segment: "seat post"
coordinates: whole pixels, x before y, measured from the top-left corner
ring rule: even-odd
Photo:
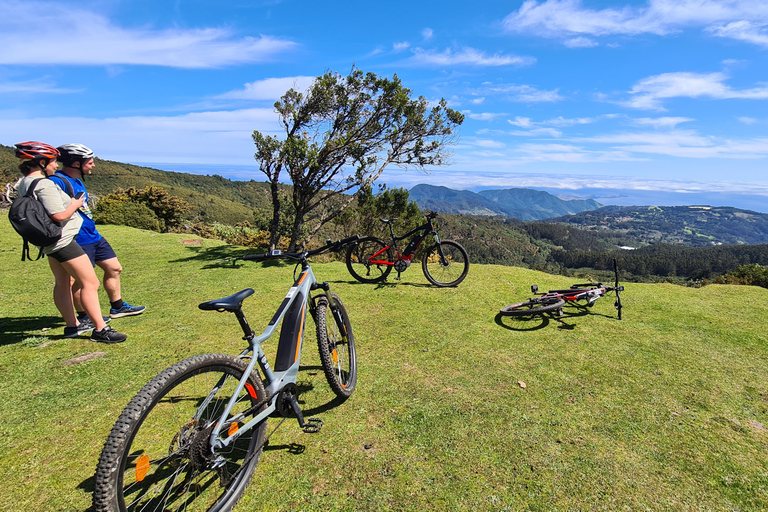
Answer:
[[[244,340],[250,341],[255,335],[255,334],[249,325],[242,310],[239,306],[237,309],[233,311],[244,333]]]

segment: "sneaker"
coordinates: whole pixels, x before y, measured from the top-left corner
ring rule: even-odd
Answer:
[[[77,327],[78,334],[82,334],[91,331],[95,329],[95,325],[92,322],[89,317],[85,316],[86,317],[78,318],[79,324]],[[112,319],[108,317],[101,317],[105,323],[109,323]]]
[[[127,339],[127,335],[118,332],[108,326],[101,330],[94,330],[91,335],[90,340],[93,341],[111,344],[116,343],[121,343]]]
[[[143,313],[145,309],[145,306],[133,306],[124,302],[123,303],[122,307],[118,309],[110,308],[110,318],[118,318],[126,316],[138,315]]]
[[[84,332],[87,332],[85,331],[81,331],[79,330],[80,324],[77,325],[79,326],[66,326],[64,329],[64,337],[67,338],[73,338],[78,336]]]

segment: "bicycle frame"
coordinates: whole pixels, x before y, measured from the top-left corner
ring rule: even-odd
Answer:
[[[434,235],[436,243],[440,243],[440,240],[432,221],[429,217],[426,223],[409,231],[401,236],[395,236],[391,222],[386,223],[388,224],[393,243],[385,247],[371,256],[368,264],[378,264],[394,266],[395,262],[387,260],[376,259],[377,257],[392,247],[396,253],[395,261],[400,260],[406,260],[410,262],[414,253],[426,238],[429,235]],[[419,238],[413,246],[410,245],[402,252],[396,243],[405,239],[421,231]]]
[[[301,271],[264,331],[258,337],[248,324],[239,306],[234,312],[242,328],[249,346],[239,354],[238,358],[243,359],[250,357],[250,361],[216,426],[211,433],[210,441],[214,452],[224,450],[243,434],[267,419],[278,407],[279,392],[288,385],[296,383],[300,364],[307,310],[313,311],[318,295],[325,295],[337,325],[343,325],[328,283],[318,283],[306,257],[323,249],[304,254],[300,260]],[[220,437],[225,425],[231,425],[249,414],[252,408],[231,418],[229,416],[257,362],[265,379],[265,390],[268,403],[266,408],[259,414],[233,432],[228,432],[225,438]],[[270,365],[261,345],[275,333],[278,325],[282,325],[279,342],[273,369]],[[216,394],[223,383],[223,379],[216,385],[198,410],[203,411],[205,406]],[[265,260],[281,254],[277,251],[263,255],[253,255],[242,259]],[[305,428],[305,421],[297,403],[293,402],[292,406],[301,426]],[[339,244],[352,243],[360,237],[355,236],[337,243]],[[251,288],[234,295],[246,294],[241,300],[253,293]],[[323,294],[312,296],[311,292],[318,289],[324,290]],[[251,396],[255,398],[253,390],[245,388]],[[345,331],[342,336],[346,337]]]

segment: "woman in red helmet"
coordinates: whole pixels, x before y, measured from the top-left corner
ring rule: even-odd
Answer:
[[[35,187],[34,194],[43,205],[51,218],[62,226],[62,236],[56,244],[41,249],[47,255],[50,266],[55,278],[54,293],[54,301],[66,323],[65,332],[66,337],[78,336],[78,325],[72,300],[71,285],[73,279],[82,285],[82,301],[86,312],[96,326],[90,340],[108,343],[120,343],[128,337],[113,330],[106,325],[101,314],[98,297],[99,281],[87,256],[82,249],[74,240],[80,228],[82,220],[76,213],[86,198],[71,198],[50,180],[45,179],[57,171],[57,158],[60,154],[56,148],[41,142],[30,141],[15,144],[16,156],[22,160],[19,168],[24,176],[17,185],[18,196],[24,195],[34,181],[40,180]]]

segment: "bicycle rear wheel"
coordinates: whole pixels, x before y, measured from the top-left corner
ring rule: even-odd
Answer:
[[[383,263],[372,263],[372,261],[378,261],[393,262],[394,260],[392,251],[383,240],[373,237],[366,237],[357,243],[349,247],[346,256],[346,265],[351,275],[357,280],[364,283],[376,283],[385,280],[391,271],[393,266]]]
[[[330,386],[336,395],[343,398],[349,397],[355,389],[357,375],[356,356],[353,331],[347,312],[341,300],[335,293],[330,292],[338,309],[338,316],[334,315],[329,306],[327,297],[320,297],[317,302],[315,317],[319,352],[325,375]]]
[[[455,286],[462,282],[468,273],[469,265],[468,257],[466,251],[460,244],[449,240],[445,240],[434,244],[426,251],[422,260],[422,269],[425,276],[430,283],[440,287],[446,287]]]
[[[246,369],[246,363],[232,356],[220,354],[206,354],[189,358],[166,369],[141,389],[124,410],[115,424],[105,444],[96,470],[93,508],[94,512],[179,510],[190,511],[224,511],[232,508],[245,490],[258,463],[264,442],[266,420],[243,434],[220,453],[211,455],[210,435]],[[245,414],[237,422],[225,423],[222,436],[229,437],[265,407],[265,392],[259,375],[251,374],[232,411],[232,415]]]
[[[522,316],[542,314],[560,309],[566,302],[562,299],[552,297],[550,298],[541,298],[531,299],[527,301],[507,306],[500,310],[500,314],[504,316]]]

